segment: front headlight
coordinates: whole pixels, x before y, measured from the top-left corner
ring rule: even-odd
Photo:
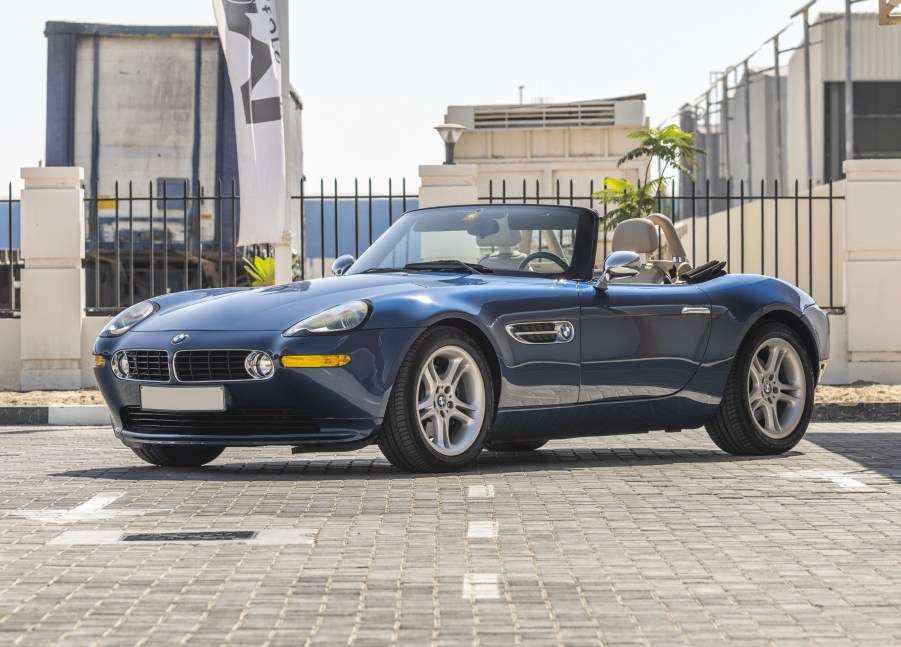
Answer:
[[[361,326],[367,318],[371,310],[371,305],[366,301],[359,300],[337,306],[302,320],[284,332],[284,336],[297,336],[305,334],[322,334],[348,332]]]
[[[109,335],[114,336],[118,336],[123,334],[145,319],[155,313],[160,308],[157,304],[151,301],[144,301],[130,307],[117,315],[103,330],[101,335],[105,336]]]

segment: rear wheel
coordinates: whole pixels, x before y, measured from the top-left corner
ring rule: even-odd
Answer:
[[[168,445],[159,445],[145,444],[132,449],[137,456],[148,463],[159,466],[174,467],[198,467],[206,464],[216,459],[224,451],[224,447],[210,446]]]
[[[534,451],[545,445],[547,441],[546,439],[536,439],[534,440],[504,441],[488,441],[485,445],[485,449],[498,452],[523,452]]]
[[[380,449],[393,465],[408,472],[439,472],[459,470],[477,457],[494,417],[494,393],[491,373],[485,355],[468,335],[455,328],[441,327],[428,331],[415,341],[400,367],[378,442]]]
[[[784,453],[794,447],[801,439],[809,424],[813,408],[814,376],[811,362],[801,339],[791,328],[779,323],[767,323],[754,330],[743,343],[729,376],[723,398],[715,416],[705,425],[710,437],[722,450],[735,455],[767,455]]]

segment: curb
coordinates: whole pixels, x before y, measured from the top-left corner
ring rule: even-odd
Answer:
[[[65,426],[108,426],[110,422],[109,412],[105,405],[54,405],[50,406],[0,407],[0,425],[42,425]]]
[[[102,405],[58,405],[51,406],[0,407],[0,425],[42,425],[65,426],[108,426],[110,421],[107,407]],[[901,402],[894,403],[814,404],[812,422],[901,422]]]
[[[844,404],[831,403],[827,404],[815,404],[812,418],[813,422],[896,422],[901,421],[901,403],[895,402],[893,403],[866,403]]]

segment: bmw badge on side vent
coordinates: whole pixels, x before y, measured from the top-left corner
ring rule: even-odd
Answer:
[[[183,343],[189,336],[187,333],[181,333],[172,338],[171,344],[176,345]]]

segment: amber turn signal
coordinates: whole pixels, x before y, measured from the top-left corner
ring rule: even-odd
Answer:
[[[338,367],[344,366],[351,361],[351,356],[347,355],[286,355],[281,357],[281,365],[286,368],[315,368]]]
[[[104,367],[106,364],[106,360],[104,356],[100,355],[95,355],[95,367]]]

